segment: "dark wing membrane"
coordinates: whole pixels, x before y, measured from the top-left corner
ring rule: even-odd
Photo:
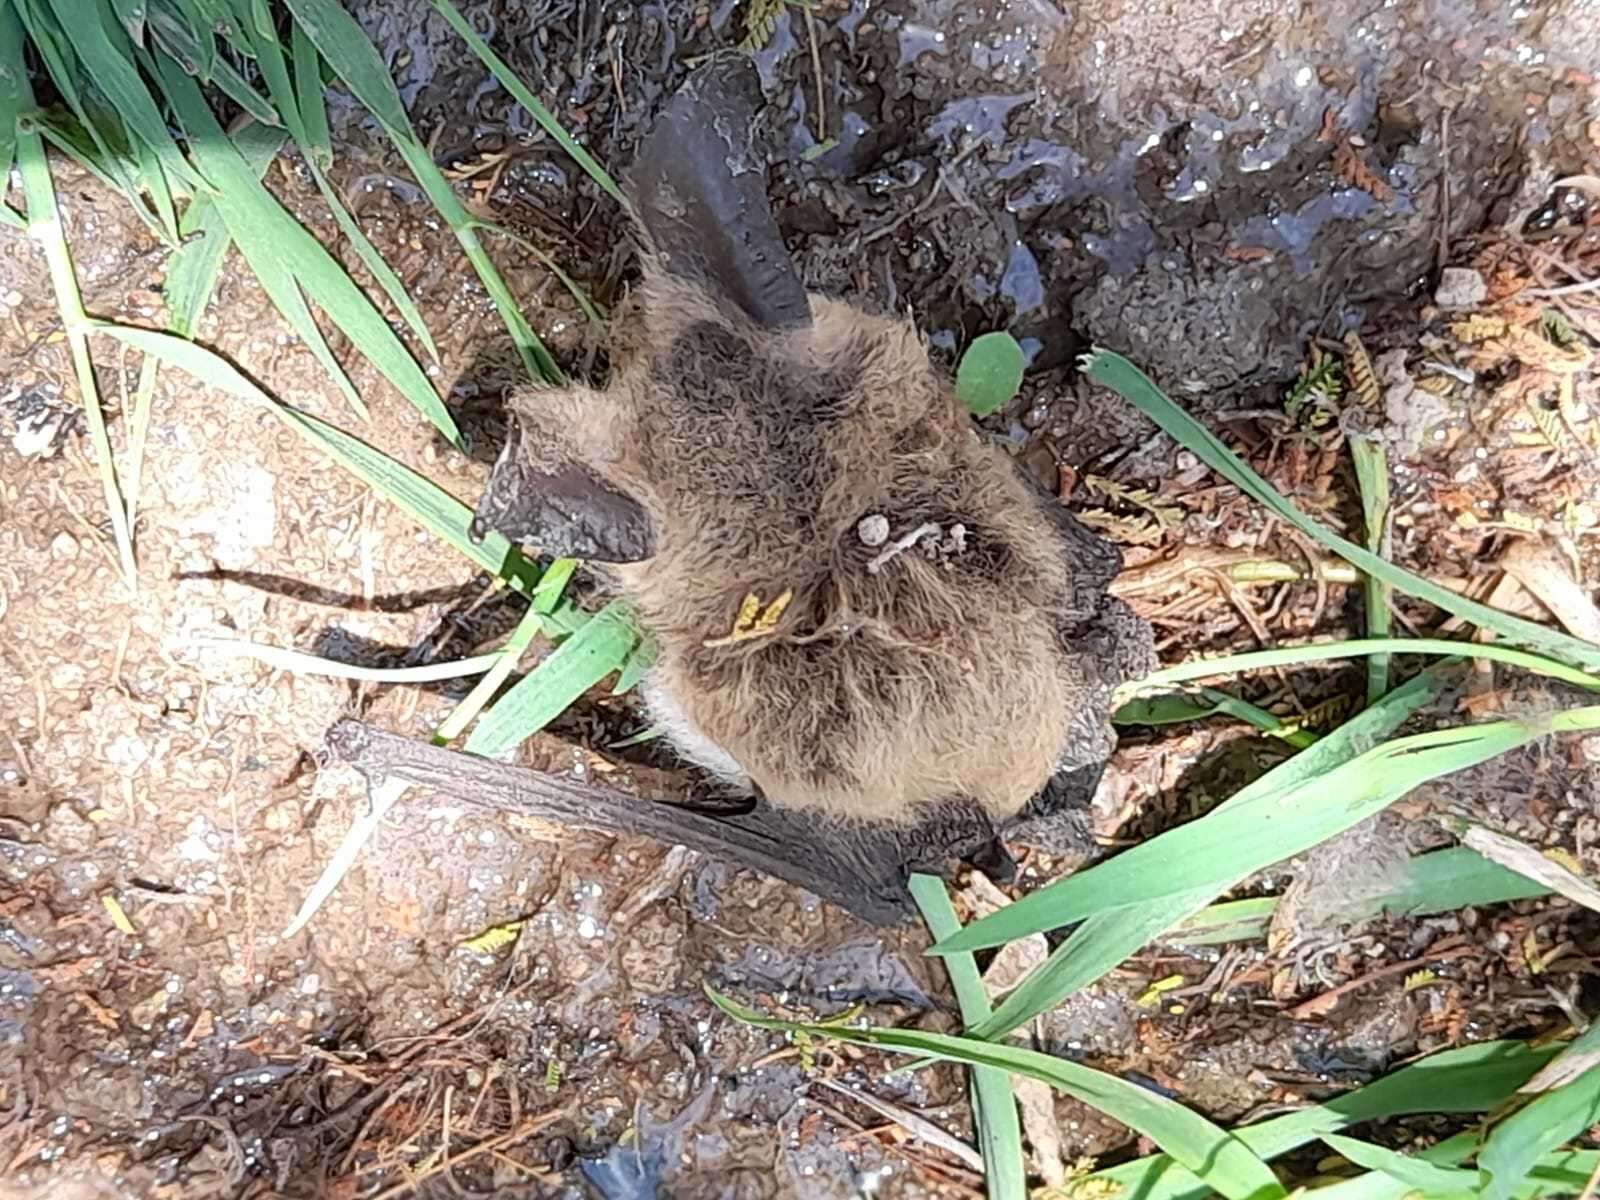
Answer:
[[[647,243],[669,274],[697,283],[738,308],[759,326],[775,329],[804,326],[811,320],[805,290],[780,235],[767,195],[764,157],[754,140],[753,126],[762,101],[756,70],[744,55],[720,54],[695,70],[660,114],[642,144],[627,182],[629,197]]]

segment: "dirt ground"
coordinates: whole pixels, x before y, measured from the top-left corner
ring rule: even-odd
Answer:
[[[703,983],[785,1011],[827,1013],[865,1001],[877,1020],[952,1029],[950,996],[918,930],[873,930],[793,889],[650,843],[567,835],[411,793],[305,932],[280,935],[366,799],[359,776],[317,763],[325,731],[344,714],[424,737],[465,689],[367,686],[289,675],[218,653],[205,639],[240,636],[379,667],[449,660],[495,645],[520,613],[467,564],[263,413],[161,372],[140,506],[138,595],[120,584],[42,257],[15,237],[0,269],[0,1016],[0,1156],[8,1192],[43,1196],[292,1196],[905,1197],[981,1195],[982,1177],[836,1088],[867,1090],[970,1139],[962,1078],[946,1068],[889,1079],[883,1056],[822,1054],[806,1073],[796,1047],[713,1014]],[[1047,0],[826,0],[811,12],[784,6],[757,58],[771,106],[774,204],[810,286],[911,313],[942,355],[986,329],[1010,327],[1035,356],[1020,398],[985,424],[1069,504],[1127,543],[1126,594],[1156,622],[1164,657],[1360,632],[1356,589],[1306,578],[1321,559],[1071,367],[1091,342],[1128,353],[1300,503],[1349,530],[1360,520],[1342,421],[1283,420],[1284,398],[1312,351],[1357,328],[1383,369],[1382,427],[1393,460],[1398,561],[1487,596],[1513,543],[1543,539],[1591,596],[1600,580],[1600,399],[1588,374],[1558,412],[1547,372],[1465,331],[1434,295],[1443,265],[1474,267],[1490,289],[1474,306],[1536,326],[1547,306],[1600,342],[1593,291],[1527,310],[1494,306],[1522,286],[1556,287],[1600,273],[1600,200],[1553,182],[1600,166],[1600,12],[1579,0],[1514,7],[1467,1],[1056,5]],[[1207,952],[1155,947],[1039,1022],[1035,1043],[1176,1095],[1225,1122],[1331,1093],[1452,1042],[1546,1029],[1596,1002],[1586,981],[1600,926],[1556,900],[1348,929],[1303,922],[1286,943]],[[338,104],[340,185],[417,300],[440,344],[438,379],[474,442],[470,456],[446,447],[357,360],[350,367],[374,414],[362,427],[235,262],[230,263],[200,334],[286,400],[353,430],[471,502],[494,452],[515,357],[470,269],[355,111]],[[484,73],[424,0],[352,5],[390,61],[418,126],[476,204],[544,249],[602,300],[621,296],[632,270],[618,212]],[[463,6],[556,113],[614,170],[696,56],[743,40],[750,3],[484,2]],[[1600,870],[1600,738],[1545,743],[1486,766],[1262,882],[1311,884],[1302,913],[1381,874],[1398,852],[1441,842],[1426,806],[1463,805],[1487,823]],[[1215,725],[1128,732],[1091,819],[1107,843],[1149,835],[1221,798],[1272,760],[1270,747]],[[89,311],[123,321],[159,321],[163,251],[93,180],[63,165],[57,183]],[[687,786],[672,763],[605,747],[642,726],[627,700],[595,695],[524,750],[533,767]],[[505,242],[492,247],[539,333],[573,374],[604,371],[604,343],[548,269]],[[1291,715],[1360,689],[1360,667],[1256,680],[1251,698]],[[1458,712],[1528,711],[1568,699],[1500,672],[1473,677]],[[1125,1131],[1058,1097],[1064,1158],[1134,1152]],[[338,239],[292,156],[267,181],[332,246]],[[1340,986],[1429,954],[1438,985],[1407,991],[1393,972],[1318,1011],[1297,1007]],[[95,347],[107,403],[123,413],[138,368],[108,342]],[[1244,557],[1284,564],[1301,579],[1228,584],[1216,565]],[[1179,973],[1194,993],[1180,1013],[1136,1003],[1151,981]],[[461,943],[522,917],[515,946],[486,954]],[[1402,602],[1404,624],[1437,631],[1442,614]],[[1070,865],[1034,858],[1024,886]]]

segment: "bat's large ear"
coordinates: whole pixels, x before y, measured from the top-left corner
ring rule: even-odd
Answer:
[[[638,562],[655,553],[655,531],[644,505],[612,477],[605,464],[614,457],[605,446],[573,444],[573,431],[586,426],[567,424],[588,417],[587,432],[603,436],[609,424],[596,412],[562,412],[575,406],[568,395],[546,392],[522,404],[516,422],[477,505],[468,535],[478,542],[492,529],[516,544],[529,544],[548,555],[614,563]],[[587,392],[600,407],[604,398]]]
[[[756,70],[746,56],[724,52],[698,67],[669,102],[643,141],[627,182],[630,201],[650,252],[666,273],[700,286],[739,309],[759,326],[774,329],[802,327],[811,321],[806,293],[776,224],[767,195],[764,157],[752,130],[762,101]]]

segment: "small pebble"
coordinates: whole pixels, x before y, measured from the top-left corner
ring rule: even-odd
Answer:
[[[1481,273],[1468,268],[1451,267],[1444,269],[1434,298],[1439,307],[1445,309],[1466,309],[1475,307],[1483,303],[1487,296],[1487,285]]]
[[[53,537],[50,548],[52,557],[64,560],[68,560],[76,558],[79,552],[79,544],[76,538],[65,530]]]
[[[858,537],[862,544],[868,547],[879,547],[887,541],[890,530],[888,519],[881,514],[869,514],[858,523],[857,530]]]

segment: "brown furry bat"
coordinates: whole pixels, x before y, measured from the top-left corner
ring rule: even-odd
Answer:
[[[579,557],[602,567],[659,644],[659,658],[643,689],[652,714],[684,756],[779,809],[904,827],[925,821],[949,803],[975,805],[994,824],[1016,817],[1064,771],[1091,785],[1110,749],[1109,691],[1150,659],[1148,630],[1105,592],[1120,558],[981,439],[910,323],[803,290],[768,207],[763,167],[750,134],[760,97],[745,59],[717,58],[693,74],[648,135],[628,187],[644,246],[638,345],[620,364],[608,389],[529,390],[514,401],[518,427],[495,469],[474,521],[551,554]],[[737,617],[752,595],[772,627],[738,637]]]

